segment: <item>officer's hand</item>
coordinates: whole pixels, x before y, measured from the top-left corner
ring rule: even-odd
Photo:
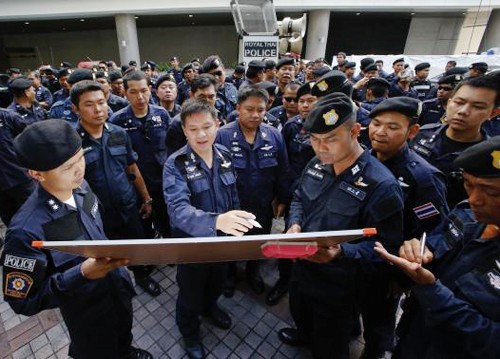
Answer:
[[[376,242],[374,249],[383,259],[394,265],[402,270],[416,283],[421,285],[434,283],[436,279],[432,272],[422,267],[421,264],[415,262],[411,262],[404,258],[399,257],[391,254],[385,249],[381,243]]]
[[[370,78],[364,77],[354,84],[353,88],[357,90],[364,88],[367,84]]]
[[[106,276],[108,272],[118,267],[124,266],[128,265],[130,261],[127,259],[113,259],[109,257],[105,257],[103,258],[89,258],[81,264],[81,272],[84,277],[88,279],[93,280],[102,278]]]
[[[294,225],[290,226],[286,233],[289,234],[297,233],[301,233],[301,226],[297,224],[292,224]]]
[[[244,211],[238,210],[234,210],[225,213],[218,216],[216,222],[216,229],[228,234],[236,236],[240,236],[249,231],[254,226],[247,219],[251,219],[255,220],[256,216],[251,213]]]
[[[146,203],[143,202],[140,208],[139,212],[142,216],[142,220],[143,219],[149,218],[152,214],[152,202]]]
[[[420,256],[421,250],[421,241],[415,238],[408,241],[405,241],[399,250],[399,256],[409,261],[410,262],[414,262],[420,264],[425,264],[430,263],[433,259],[433,254],[426,245],[423,256]]]
[[[322,264],[327,263],[335,259],[340,255],[342,251],[341,247],[338,244],[333,246],[327,247],[319,247],[317,252],[315,254],[311,256],[305,257],[303,259],[316,263]]]

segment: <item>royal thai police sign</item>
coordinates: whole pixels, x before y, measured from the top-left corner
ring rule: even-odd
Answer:
[[[278,36],[244,36],[242,42],[242,60],[248,64],[250,61],[255,60],[271,59],[277,62],[278,60],[279,39]]]

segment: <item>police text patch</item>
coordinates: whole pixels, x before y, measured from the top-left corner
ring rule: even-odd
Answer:
[[[2,264],[6,267],[9,267],[15,269],[23,270],[31,272],[33,272],[35,267],[36,261],[35,259],[14,256],[9,254],[8,253],[5,257],[4,264]]]
[[[8,296],[21,299],[26,297],[29,291],[33,284],[33,279],[29,276],[23,273],[17,272],[10,272],[12,273],[7,273],[6,278],[4,294]]]
[[[345,192],[357,198],[362,201],[366,196],[366,192],[359,189],[343,181],[340,185],[339,187]]]

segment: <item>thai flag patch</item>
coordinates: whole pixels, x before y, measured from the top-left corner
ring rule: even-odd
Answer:
[[[425,204],[414,208],[413,209],[413,210],[417,217],[421,220],[440,214],[440,213],[435,206],[434,206],[432,202],[429,202]]]

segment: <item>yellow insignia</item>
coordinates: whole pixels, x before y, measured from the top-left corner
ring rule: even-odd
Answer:
[[[320,91],[324,92],[325,91],[328,89],[328,84],[324,80],[320,82],[316,85]]]
[[[492,152],[491,151],[491,155],[493,159],[492,164],[494,168],[500,169],[500,151],[496,150]]]
[[[321,116],[324,118],[325,122],[325,124],[329,126],[334,125],[335,125],[339,118],[339,116],[334,109],[331,110]]]

